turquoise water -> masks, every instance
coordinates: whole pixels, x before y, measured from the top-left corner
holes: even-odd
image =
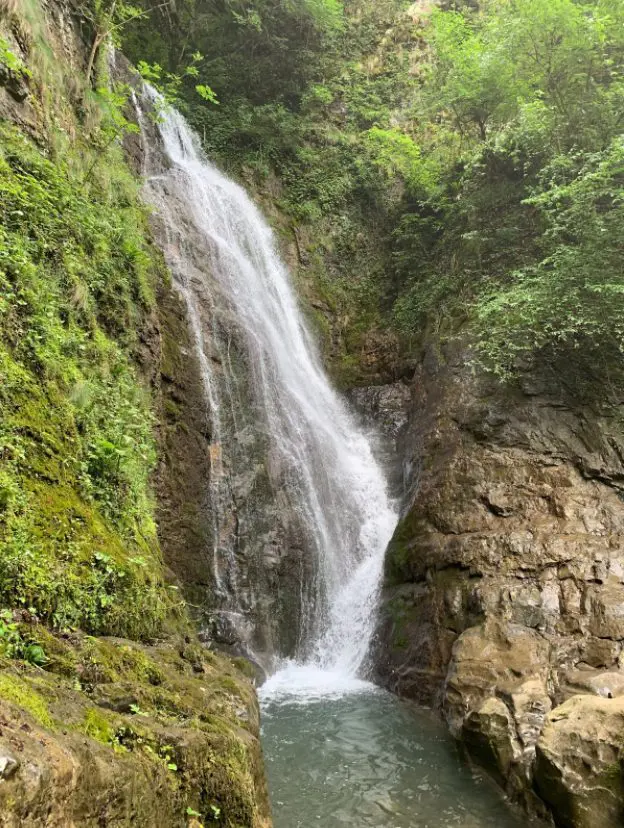
[[[263,697],[263,742],[276,828],[344,828],[445,828],[449,826],[465,828],[519,828],[527,823],[511,809],[495,786],[481,774],[472,770],[463,762],[455,745],[438,719],[430,712],[405,703],[385,692],[369,686],[343,696],[316,697],[277,695]]]

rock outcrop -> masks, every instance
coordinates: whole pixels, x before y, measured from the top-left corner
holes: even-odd
[[[379,677],[394,692],[441,707],[452,731],[512,795],[543,814],[545,801],[559,826],[620,826],[624,799],[624,728],[618,725],[624,679],[624,503],[624,441],[614,409],[605,413],[569,403],[559,384],[527,376],[511,391],[472,371],[463,352],[444,359],[430,351],[415,376],[409,426],[404,432],[405,508],[388,553],[377,660]],[[601,803],[595,810],[588,804],[592,798]]]
[[[624,769],[623,749],[624,735],[624,700],[577,695],[552,711],[546,719],[545,726],[537,747],[537,758],[534,772],[536,788],[541,797],[551,806],[558,824],[567,828],[590,828],[624,824],[624,809],[622,776]]]
[[[0,661],[0,827],[5,828],[36,828],[40,826],[189,826],[194,814],[206,822],[218,815],[220,825],[268,828],[270,820],[261,749],[258,738],[259,714],[255,694],[242,669],[203,648],[189,638],[175,638],[152,647],[118,639],[97,639],[75,634],[58,639],[39,629],[50,657],[45,670]]]

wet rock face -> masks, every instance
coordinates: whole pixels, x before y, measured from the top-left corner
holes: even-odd
[[[587,760],[581,785],[570,762],[573,751],[563,752],[562,724],[555,725],[563,703],[584,703],[589,720],[600,703],[616,705],[624,687],[624,502],[624,442],[616,418],[573,407],[534,378],[509,392],[463,368],[464,354],[457,353],[444,362],[430,352],[416,374],[410,421],[404,438],[406,479],[403,515],[388,552],[377,661],[379,677],[393,691],[441,707],[453,732],[514,796],[540,811],[535,792],[552,808],[558,825],[622,825],[613,815],[624,802],[622,786],[610,786],[619,805],[605,805],[603,822],[582,822],[578,802],[584,791],[601,785],[602,764]],[[547,753],[561,771],[557,799],[546,796],[536,774],[544,774]],[[599,729],[589,727],[583,738],[602,757]],[[577,737],[566,731],[570,744]]]
[[[204,355],[209,363],[221,402],[220,424],[214,422],[206,395],[198,352],[189,323],[188,310],[175,289],[159,299],[164,355],[162,379],[164,402],[163,452],[159,480],[160,535],[166,561],[183,585],[188,599],[201,610],[201,625],[212,640],[235,653],[258,658],[267,669],[279,642],[290,653],[297,645],[300,581],[306,558],[300,523],[285,489],[282,471],[270,454],[265,435],[261,431],[249,378],[241,332],[221,308],[215,311],[216,284],[209,278],[210,264],[199,239],[190,239],[189,248],[196,242],[198,272],[191,275],[199,298],[198,311],[206,336]],[[165,246],[166,231],[154,220],[154,236]]]
[[[411,387],[402,381],[387,385],[371,386],[353,389],[348,395],[354,405],[361,413],[366,424],[379,430],[385,436],[395,442],[399,441],[408,422],[409,406],[411,399]]]
[[[230,298],[217,277],[214,254],[207,246],[205,235],[189,218],[188,206],[171,184],[166,182],[145,192],[148,203],[161,206],[151,216],[152,233],[172,274],[172,288],[159,296],[159,313],[163,344],[162,384],[164,401],[161,461],[159,478],[160,538],[166,562],[184,586],[184,594],[196,608],[203,636],[236,655],[246,655],[264,671],[269,670],[277,653],[294,654],[302,627],[302,607],[315,580],[314,557],[283,458],[272,448],[265,420],[259,376],[251,363],[246,335]],[[126,142],[126,149],[134,166],[148,176],[158,176],[169,164],[149,117],[142,117],[148,140]],[[133,72],[119,55],[115,72],[131,81]]]
[[[391,384],[361,387],[353,389],[347,394],[347,398],[366,429],[370,429],[373,435],[373,442],[377,456],[387,472],[391,488],[399,495],[403,487],[405,471],[403,467],[403,441],[406,434],[412,394],[412,388],[402,380]]]

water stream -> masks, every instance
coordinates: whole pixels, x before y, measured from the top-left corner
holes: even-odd
[[[427,714],[416,712],[359,677],[372,637],[385,548],[397,520],[383,473],[375,460],[368,440],[328,381],[269,226],[246,192],[208,162],[188,125],[175,109],[162,111],[157,130],[147,124],[145,111],[159,105],[157,94],[148,90],[142,103],[137,102],[145,143],[146,198],[155,208],[165,255],[186,309],[201,370],[211,435],[211,504],[214,532],[211,547],[216,612],[236,618],[237,634],[249,652],[272,673],[261,689],[265,748],[277,828],[318,825],[402,828],[406,826],[514,826],[500,798],[473,777],[459,759],[440,725]],[[280,604],[271,603],[284,584],[278,577],[293,547],[297,583]],[[246,503],[254,499],[269,516],[270,529],[262,536],[258,514],[245,515]],[[271,620],[286,604],[295,605],[280,629],[297,626],[290,641]],[[237,518],[237,532],[229,531],[233,510]],[[267,486],[258,482],[266,471]]]
[[[212,472],[215,533],[213,569],[216,589],[222,596],[222,609],[239,612],[248,602],[239,587],[251,555],[235,555],[235,547],[222,543],[221,526],[227,522],[229,476],[223,473],[224,454],[237,433],[236,416],[245,417],[245,405],[232,398],[237,372],[229,370],[225,354],[223,330],[236,337],[238,354],[250,386],[253,440],[264,445],[259,460],[269,471],[271,487],[283,497],[289,524],[296,523],[301,571],[296,619],[298,626],[296,646],[287,654],[275,643],[275,661],[285,654],[307,663],[351,675],[357,671],[367,651],[374,622],[374,609],[385,549],[396,522],[383,473],[375,461],[370,444],[327,379],[312,338],[297,303],[287,270],[278,255],[272,230],[245,191],[209,163],[200,150],[196,138],[180,114],[171,108],[161,114],[159,129],[165,161],[165,167],[149,175],[146,192],[164,224],[166,258],[186,304],[200,365],[210,417],[215,459]],[[228,467],[249,465],[250,457],[228,457]],[[154,152],[145,153],[150,164]]]

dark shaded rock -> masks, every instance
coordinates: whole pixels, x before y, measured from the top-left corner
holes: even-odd
[[[392,491],[400,495],[405,477],[403,440],[408,422],[412,392],[409,384],[400,381],[391,384],[370,386],[353,389],[346,395],[361,418],[363,426],[370,431],[376,455],[386,470]]]
[[[13,72],[6,67],[0,64],[0,86],[6,89],[9,94],[16,102],[21,103],[29,96],[29,89],[26,77],[21,72]]]

